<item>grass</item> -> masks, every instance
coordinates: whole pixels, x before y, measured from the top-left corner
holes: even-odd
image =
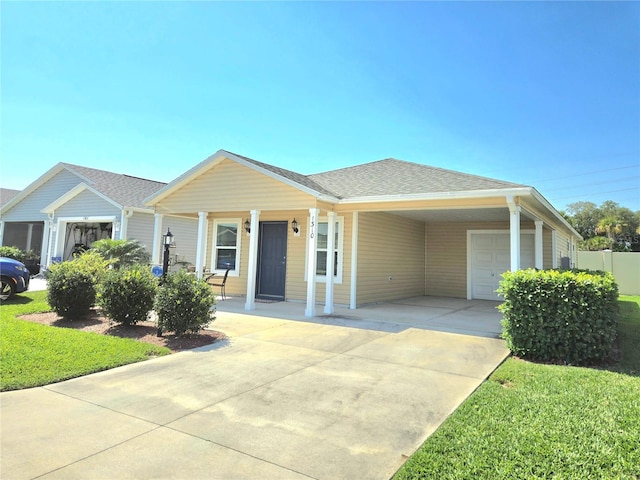
[[[640,296],[620,298],[621,317],[619,335],[622,360],[608,370],[539,364],[511,358],[504,363],[464,402],[399,470],[394,479],[607,479],[640,479]]]
[[[51,311],[46,301],[46,290],[21,294],[0,306],[0,391],[14,390],[44,385],[144,360],[152,357],[169,354],[170,350],[129,339],[125,339],[99,334],[43,325],[18,319],[18,315]]]

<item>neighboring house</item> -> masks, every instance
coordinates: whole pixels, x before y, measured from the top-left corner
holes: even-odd
[[[139,240],[150,252],[154,248],[159,251],[161,238],[154,238],[154,226],[156,222],[153,209],[145,205],[142,200],[167,185],[160,182],[60,162],[7,202],[0,205],[0,245],[9,245],[40,254],[42,266],[53,262],[72,258],[73,253],[90,247],[97,240],[105,238]],[[173,218],[171,224],[174,233],[184,238],[195,237],[197,221],[187,218]],[[185,245],[178,255],[180,260],[195,262],[195,245]]]
[[[389,159],[312,175],[304,175],[220,150],[149,197],[145,203],[155,209],[158,222],[163,214],[178,214],[196,217],[199,225],[196,247],[196,268],[200,275],[204,269],[221,274],[230,267],[227,292],[246,296],[245,309],[254,310],[256,299],[298,301],[306,303],[305,315],[314,316],[316,301],[324,303],[324,313],[332,313],[335,304],[356,306],[420,295],[431,295],[466,298],[495,299],[501,272],[527,267],[546,268],[575,264],[575,243],[582,238],[541,194],[532,187],[393,159]]]

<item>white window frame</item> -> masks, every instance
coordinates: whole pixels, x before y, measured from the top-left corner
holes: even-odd
[[[337,272],[334,278],[334,284],[342,284],[343,280],[343,275],[344,265],[343,261],[344,253],[344,216],[337,216],[335,219],[337,225],[338,241],[335,247],[337,251]],[[316,275],[316,282],[321,283],[326,283],[326,275]],[[328,217],[318,217],[318,225],[324,223],[328,223]],[[305,282],[308,278],[308,266],[305,262]],[[306,251],[308,255],[309,248],[309,241],[307,239]],[[326,249],[316,249],[316,259],[317,257],[317,251],[322,251]],[[309,231],[306,238],[309,239]],[[309,258],[307,254],[305,258]]]
[[[236,258],[235,269],[229,270],[229,276],[239,277],[240,273],[241,247],[242,235],[242,231],[244,231],[242,219],[240,218],[218,218],[213,220],[212,240],[211,245],[212,245],[210,261],[211,269],[211,273],[222,274],[226,271],[222,270],[216,268],[217,251],[218,247],[217,242],[217,233],[218,225],[223,224],[235,224],[237,229]],[[227,246],[223,246],[219,248],[230,248]]]

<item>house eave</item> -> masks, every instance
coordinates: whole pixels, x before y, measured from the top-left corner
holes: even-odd
[[[498,197],[531,195],[531,187],[520,187],[518,188],[462,191],[440,192],[429,193],[407,194],[381,195],[372,196],[352,197],[339,200],[338,203],[343,205],[354,204],[377,203],[408,201],[429,201],[484,198],[493,198]]]

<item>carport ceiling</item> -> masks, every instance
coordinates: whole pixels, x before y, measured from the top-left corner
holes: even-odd
[[[387,212],[427,223],[446,222],[467,222],[476,221],[491,222],[495,221],[500,222],[509,222],[509,209],[505,207],[503,208],[452,209],[434,210],[416,210],[394,211]],[[521,213],[522,217],[527,218],[528,216],[524,210]]]

